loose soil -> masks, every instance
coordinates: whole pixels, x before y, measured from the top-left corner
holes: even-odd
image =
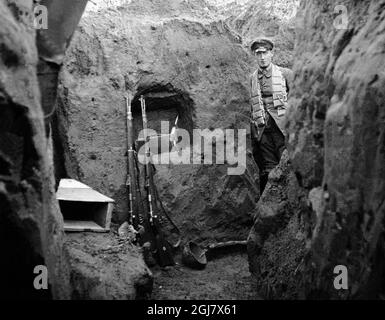
[[[239,253],[225,256],[208,262],[207,267],[203,270],[194,270],[184,266],[179,260],[176,266],[162,269],[153,267],[152,271],[154,275],[154,285],[151,299],[162,300],[170,299],[179,300],[194,300],[198,299],[207,300],[259,300],[260,298],[256,293],[251,276],[246,253]]]
[[[150,272],[143,260],[140,248],[127,241],[120,241],[114,226],[110,233],[100,233],[84,232],[66,233],[66,243],[71,271],[71,285],[73,289],[72,299],[114,299],[118,300],[141,299],[146,299],[151,291],[153,280]]]
[[[127,241],[121,242],[117,234],[117,225],[112,224],[112,229],[110,233],[103,234],[87,233],[66,233],[66,244],[69,250],[73,270],[72,275],[72,285],[76,288],[76,292],[88,292],[86,297],[74,296],[74,298],[98,299],[100,291],[107,290],[114,299],[130,299],[128,298],[163,300],[255,300],[260,299],[256,292],[256,287],[249,271],[248,255],[245,251],[228,248],[224,250],[210,251],[216,255],[211,257],[204,270],[194,270],[182,264],[180,252],[175,255],[176,266],[161,268],[157,266],[152,267],[153,280],[141,257],[140,249]],[[133,286],[138,289],[136,295]],[[125,292],[122,297],[118,292]]]

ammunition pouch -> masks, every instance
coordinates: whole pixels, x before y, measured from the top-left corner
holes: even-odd
[[[272,86],[273,92],[272,96],[267,96],[263,97],[262,94],[258,77],[258,70],[253,74],[251,82],[251,115],[252,121],[256,126],[258,128],[262,128],[266,126],[268,121],[267,112],[271,112],[278,115],[278,117],[285,115],[287,102],[288,99],[286,89],[286,81],[282,74],[278,66],[273,65],[272,76]]]
[[[265,126],[266,122],[266,114],[264,108],[258,105],[258,108],[254,108],[254,109],[252,113],[252,119],[254,123],[257,127],[261,127]]]
[[[287,99],[287,94],[285,93],[273,93],[273,102],[274,106],[277,110],[277,113],[279,117],[284,116],[286,111]]]

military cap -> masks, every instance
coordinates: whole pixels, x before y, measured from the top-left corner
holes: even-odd
[[[270,39],[266,38],[257,38],[252,42],[250,47],[252,52],[265,52],[274,48],[274,44]]]

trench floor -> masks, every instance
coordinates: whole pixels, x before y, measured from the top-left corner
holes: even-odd
[[[163,269],[157,268],[151,268],[154,275],[154,285],[151,299],[162,300],[170,299],[175,300],[194,300],[198,299],[207,300],[260,300],[253,286],[253,281],[250,273],[248,269],[248,261],[246,253],[233,253],[208,262],[205,270],[195,270],[185,267],[177,258],[177,265]]]

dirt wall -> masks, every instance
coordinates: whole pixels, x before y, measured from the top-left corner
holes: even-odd
[[[384,1],[344,2],[348,16],[348,24],[342,29],[341,11],[334,11],[339,1],[322,1],[302,2],[298,17],[294,89],[291,95],[287,126],[289,159],[283,158],[280,165],[285,167],[289,160],[292,168],[289,172],[291,183],[301,188],[287,186],[285,192],[279,196],[281,202],[295,192],[303,198],[301,207],[290,205],[286,210],[286,222],[266,232],[262,244],[262,250],[269,251],[279,248],[281,241],[279,232],[289,234],[291,239],[303,239],[301,247],[282,257],[276,256],[269,260],[267,253],[259,254],[261,245],[254,241],[260,234],[261,219],[257,219],[250,236],[251,267],[264,288],[269,288],[267,295],[274,298],[328,298],[337,299],[360,298],[380,298],[384,291],[384,182],[384,92],[384,41]],[[348,290],[336,290],[333,283],[335,277],[334,268],[338,265],[345,265],[348,271]],[[261,274],[259,270],[266,269],[269,264],[282,266],[274,275]],[[262,197],[259,207],[263,211],[256,215],[262,217],[268,213],[264,207],[267,199]],[[298,265],[294,269],[289,262],[295,259]],[[273,190],[275,182],[271,182],[266,192]],[[280,290],[282,284],[292,290]],[[280,213],[274,209],[271,215],[276,216]],[[291,222],[299,221],[294,229]]]
[[[0,2],[0,241],[1,257],[0,272],[3,276],[2,291],[5,299],[132,299],[144,297],[152,291],[152,274],[145,265],[141,251],[131,245],[119,246],[125,254],[113,254],[102,262],[89,253],[91,245],[81,244],[77,246],[75,241],[71,242],[65,234],[63,228],[63,220],[55,195],[55,187],[52,143],[50,125],[41,106],[41,94],[45,95],[44,102],[49,101],[53,93],[51,79],[38,78],[38,54],[36,46],[36,34],[33,24],[33,1],[10,1],[6,4]],[[33,285],[35,277],[34,268],[40,265],[48,267],[48,290],[36,290]],[[93,250],[101,250],[112,247],[112,241],[117,241],[117,236],[109,235],[94,238],[90,235],[90,243],[95,242]],[[98,262],[100,266],[98,270],[93,269]],[[108,273],[108,277],[103,277],[103,272]],[[39,88],[39,80],[44,81]],[[86,243],[87,235],[82,235]],[[109,256],[106,250],[103,257]],[[122,272],[126,276],[121,278]]]
[[[7,294],[8,299],[25,298],[41,299],[52,298],[68,298],[70,290],[69,281],[69,271],[63,248],[64,235],[61,216],[55,198],[53,175],[52,146],[46,135],[41,104],[36,68],[38,60],[32,16],[32,1],[11,1],[8,6],[3,0],[0,5],[0,163],[0,249],[2,254],[1,273],[4,277],[2,287]],[[33,286],[34,269],[38,264],[47,266],[49,274],[49,290],[35,290]]]
[[[253,66],[251,58],[239,36],[230,29],[224,21],[218,19],[209,11],[195,3],[173,0],[166,3],[155,1],[133,1],[123,7],[104,9],[103,15],[90,12],[81,22],[68,53],[60,79],[58,113],[58,134],[64,154],[65,175],[84,182],[116,200],[116,206],[113,216],[114,221],[121,223],[127,217],[126,166],[126,128],[124,95],[129,92],[135,96],[134,107],[134,123],[137,134],[141,126],[140,106],[138,100],[141,93],[149,96],[147,101],[149,125],[159,133],[160,120],[174,120],[176,115],[180,115],[179,127],[187,129],[242,128],[248,130],[248,116],[249,105],[248,78]],[[255,164],[248,165],[248,169],[239,177],[228,177],[226,171],[229,165],[192,166],[185,170],[181,165],[157,165],[156,182],[167,210],[188,237],[201,241],[208,240],[245,239],[252,222],[250,212],[254,208],[258,195],[258,170]],[[215,193],[211,200],[210,193]]]

